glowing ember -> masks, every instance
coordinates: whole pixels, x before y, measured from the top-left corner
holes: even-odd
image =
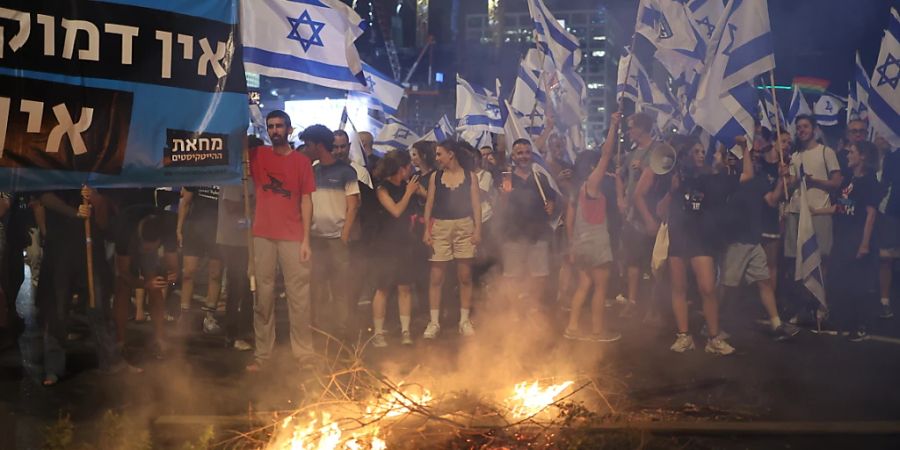
[[[532,382],[524,382],[516,384],[514,388],[514,394],[507,399],[506,403],[510,410],[512,417],[517,419],[529,417],[537,414],[555,402],[557,397],[570,386],[573,384],[573,381],[568,381],[558,384],[542,387],[538,381]]]
[[[362,436],[355,434],[348,438],[343,438],[344,433],[337,422],[332,421],[329,413],[322,413],[320,419],[315,413],[311,413],[309,422],[304,425],[300,424],[294,425],[292,417],[286,418],[282,423],[282,429],[288,429],[293,425],[294,427],[289,439],[281,444],[269,447],[270,449],[301,450],[386,450],[386,443],[378,435],[380,430],[376,427]]]
[[[398,386],[399,391],[392,390],[370,403],[366,410],[366,415],[373,418],[389,418],[404,415],[411,413],[414,408],[426,406],[432,401],[432,395],[429,390],[416,385],[412,385],[404,386],[402,382]]]

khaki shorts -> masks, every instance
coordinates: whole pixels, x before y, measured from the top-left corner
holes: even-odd
[[[435,262],[440,262],[451,261],[457,259],[473,259],[475,256],[475,247],[472,240],[474,232],[474,227],[473,218],[468,218],[449,220],[434,220],[431,228],[432,248],[432,255],[429,260]]]
[[[742,281],[747,284],[751,284],[759,281],[768,280],[770,276],[767,263],[767,257],[761,245],[746,244],[742,243],[729,244],[727,248],[722,266],[722,285],[729,287],[735,287],[740,286]]]

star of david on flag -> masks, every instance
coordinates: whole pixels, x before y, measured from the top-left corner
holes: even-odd
[[[865,95],[866,100],[862,102],[868,106],[868,116],[870,124],[876,133],[887,140],[894,147],[900,147],[900,90],[898,86],[900,82],[900,62],[897,58],[900,54],[900,15],[894,7],[891,11],[891,17],[883,36],[878,58]],[[861,101],[864,95],[859,93]]]
[[[408,126],[402,122],[391,116],[388,116],[386,122],[373,143],[373,148],[379,152],[384,153],[393,150],[403,150],[407,149],[414,143],[420,140],[418,135]]]
[[[361,61],[354,43],[368,25],[350,7],[339,0],[254,0],[241,2],[241,27],[244,61],[246,70],[268,76],[298,80],[333,88],[351,90],[366,90],[366,83]]]
[[[286,17],[291,26],[291,31],[286,38],[298,41],[305,52],[314,45],[324,47],[320,34],[326,23],[316,21],[311,18],[308,10],[304,10],[298,18]],[[304,38],[300,31],[302,25],[308,26],[310,30],[309,37]]]
[[[367,83],[368,91],[351,92],[348,98],[367,103],[369,108],[380,111],[384,111],[386,115],[396,115],[400,104],[405,95],[405,89],[391,78],[377,70],[368,64],[363,63],[363,71]]]

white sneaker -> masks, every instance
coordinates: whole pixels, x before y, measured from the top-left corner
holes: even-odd
[[[684,334],[678,333],[676,340],[670,348],[673,351],[679,353],[683,353],[686,351],[695,349],[694,340],[690,334]]]
[[[423,339],[435,339],[440,331],[440,327],[439,323],[429,322],[423,334]]]
[[[379,333],[374,335],[371,341],[372,345],[377,348],[380,348],[387,347],[387,343],[383,333]]]
[[[717,336],[708,340],[705,348],[705,352],[720,355],[729,355],[734,353],[735,349],[725,341],[725,339],[720,336]]]
[[[408,330],[402,332],[401,344],[404,345],[413,345],[413,340],[412,340],[410,332]]]
[[[460,334],[465,337],[469,337],[474,336],[475,332],[472,322],[467,320],[459,323],[458,329]]]
[[[629,301],[624,295],[620,294],[618,294],[615,299],[617,303],[622,304],[628,303]]]
[[[203,323],[203,332],[207,334],[215,334],[221,332],[221,328],[216,319],[212,316],[209,315],[204,318]]]
[[[248,351],[253,349],[253,346],[244,340],[239,339],[234,341],[233,346],[234,349],[240,351]]]

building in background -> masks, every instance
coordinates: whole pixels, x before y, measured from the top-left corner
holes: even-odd
[[[524,1],[496,0],[481,0],[475,7],[468,9],[464,19],[464,44],[458,55],[460,73],[486,85],[492,87],[494,77],[499,77],[509,88],[513,85],[519,61],[524,55],[527,48],[533,46],[533,24]],[[604,8],[600,6],[587,7],[591,2],[547,2],[547,6],[567,30],[580,39],[583,59],[579,70],[588,88],[588,97],[586,103],[587,120],[586,127],[589,144],[598,137],[602,138],[610,111],[614,106],[615,65],[618,57],[613,45],[612,21]]]

